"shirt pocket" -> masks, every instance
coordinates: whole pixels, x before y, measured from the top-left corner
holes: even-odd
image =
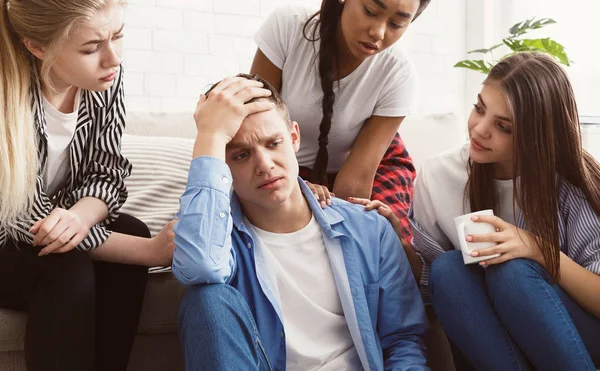
[[[380,284],[378,281],[377,283],[367,284],[364,285],[364,290],[368,308],[372,324],[374,328],[376,328],[377,320],[379,296],[379,292]]]

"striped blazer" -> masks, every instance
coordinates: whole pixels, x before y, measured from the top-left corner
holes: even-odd
[[[18,221],[0,230],[0,246],[4,245],[9,237],[21,242],[32,243],[33,237],[29,230],[35,222],[46,217],[57,207],[68,209],[84,197],[93,197],[103,200],[108,207],[108,218],[90,229],[87,237],[76,247],[84,252],[91,250],[105,242],[111,232],[106,229],[106,225],[118,218],[118,211],[127,198],[127,191],[123,179],[131,174],[132,167],[129,161],[120,154],[121,140],[125,123],[125,115],[123,81],[123,70],[122,65],[113,85],[108,90],[101,92],[83,90],[78,110],[78,120],[73,139],[70,146],[70,171],[63,186],[52,198],[45,193],[46,186],[43,174],[46,168],[47,158],[47,146],[46,123],[39,77],[35,74],[31,86],[31,96],[34,119],[36,124],[40,167],[37,178],[35,198],[30,219]]]

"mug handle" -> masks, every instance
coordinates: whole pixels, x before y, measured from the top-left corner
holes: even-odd
[[[466,223],[460,223],[458,227],[458,231],[459,241],[460,244],[462,249],[466,250],[466,255],[470,255],[471,251],[468,246],[466,239],[466,235],[465,231],[466,227]],[[464,250],[463,253],[465,252]]]

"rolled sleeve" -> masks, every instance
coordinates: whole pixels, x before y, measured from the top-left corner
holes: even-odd
[[[197,284],[222,283],[227,282],[233,271],[235,254],[232,248],[231,235],[233,226],[230,203],[230,193],[232,180],[231,173],[227,165],[223,161],[210,157],[202,156],[193,160],[190,167],[186,189],[180,200],[179,220],[174,228],[175,234],[175,248],[172,268],[175,276],[179,281],[186,285]]]

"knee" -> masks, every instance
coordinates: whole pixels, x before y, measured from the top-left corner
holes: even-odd
[[[511,297],[518,299],[527,294],[532,285],[547,284],[549,277],[544,268],[536,262],[528,259],[519,258],[510,260],[500,264],[489,266],[486,271],[485,280],[489,294],[493,301],[495,297],[505,300]]]
[[[199,328],[206,331],[220,325],[225,316],[234,312],[239,312],[241,308],[245,308],[245,300],[239,292],[239,291],[227,284],[212,284],[208,285],[198,285],[190,287],[180,304],[179,313],[179,323],[180,331],[192,328]]]
[[[60,254],[50,254],[41,258],[44,259],[45,276],[43,279],[44,285],[52,285],[54,289],[62,291],[75,297],[95,294],[95,278],[93,262],[87,253],[81,252],[77,250],[73,250],[68,252]]]
[[[444,291],[449,290],[454,291],[452,286],[457,285],[461,270],[464,269],[464,265],[462,257],[462,252],[457,250],[455,250],[446,252],[433,261],[430,267],[429,278],[429,286],[432,296],[435,289]]]

